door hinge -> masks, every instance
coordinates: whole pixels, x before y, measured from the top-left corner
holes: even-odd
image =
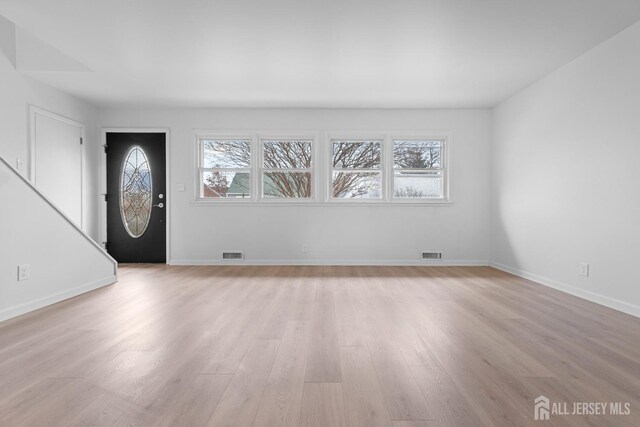
[[[80,137],[80,144],[83,145],[83,139],[84,138]]]
[[[107,153],[108,147],[105,143],[103,146],[104,149],[104,153]]]
[[[103,194],[104,198],[104,201],[107,202],[108,202],[108,194],[104,193],[106,194]]]
[[[104,249],[107,250],[108,248],[108,242],[102,242]]]

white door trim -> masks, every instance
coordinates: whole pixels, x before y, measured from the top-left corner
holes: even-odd
[[[75,127],[79,127],[82,140],[82,144],[80,144],[81,156],[81,169],[80,214],[80,221],[79,228],[86,233],[85,205],[86,177],[86,155],[85,146],[87,142],[85,124],[83,123],[55,113],[33,105],[28,105],[29,117],[29,148],[28,152],[29,166],[29,180],[32,185],[36,186],[36,136],[36,116],[41,115]]]

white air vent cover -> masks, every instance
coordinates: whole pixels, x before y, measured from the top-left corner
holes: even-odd
[[[440,252],[422,252],[421,255],[421,259],[424,260],[441,260],[442,258],[442,253]]]
[[[225,260],[243,260],[244,258],[244,253],[242,252],[223,252],[222,255],[222,259]]]

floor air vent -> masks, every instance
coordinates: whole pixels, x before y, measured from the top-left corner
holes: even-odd
[[[442,258],[442,253],[440,252],[422,252],[421,255],[421,259],[424,260],[441,260]]]
[[[243,252],[223,252],[222,255],[222,259],[225,260],[243,260],[244,256]]]

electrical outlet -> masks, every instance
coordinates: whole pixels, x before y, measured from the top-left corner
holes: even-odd
[[[16,160],[16,170],[19,172],[23,172],[23,162],[22,158],[18,157]]]
[[[181,184],[177,184],[177,191],[180,192],[185,192],[186,189],[185,184],[179,183]]]
[[[18,265],[18,281],[22,281],[27,280],[30,278],[30,265],[25,264],[23,265]]]
[[[302,245],[302,253],[308,253],[308,243],[307,245],[306,243]]]
[[[585,277],[588,277],[589,275],[589,264],[584,262],[583,261],[580,265],[580,274]]]

